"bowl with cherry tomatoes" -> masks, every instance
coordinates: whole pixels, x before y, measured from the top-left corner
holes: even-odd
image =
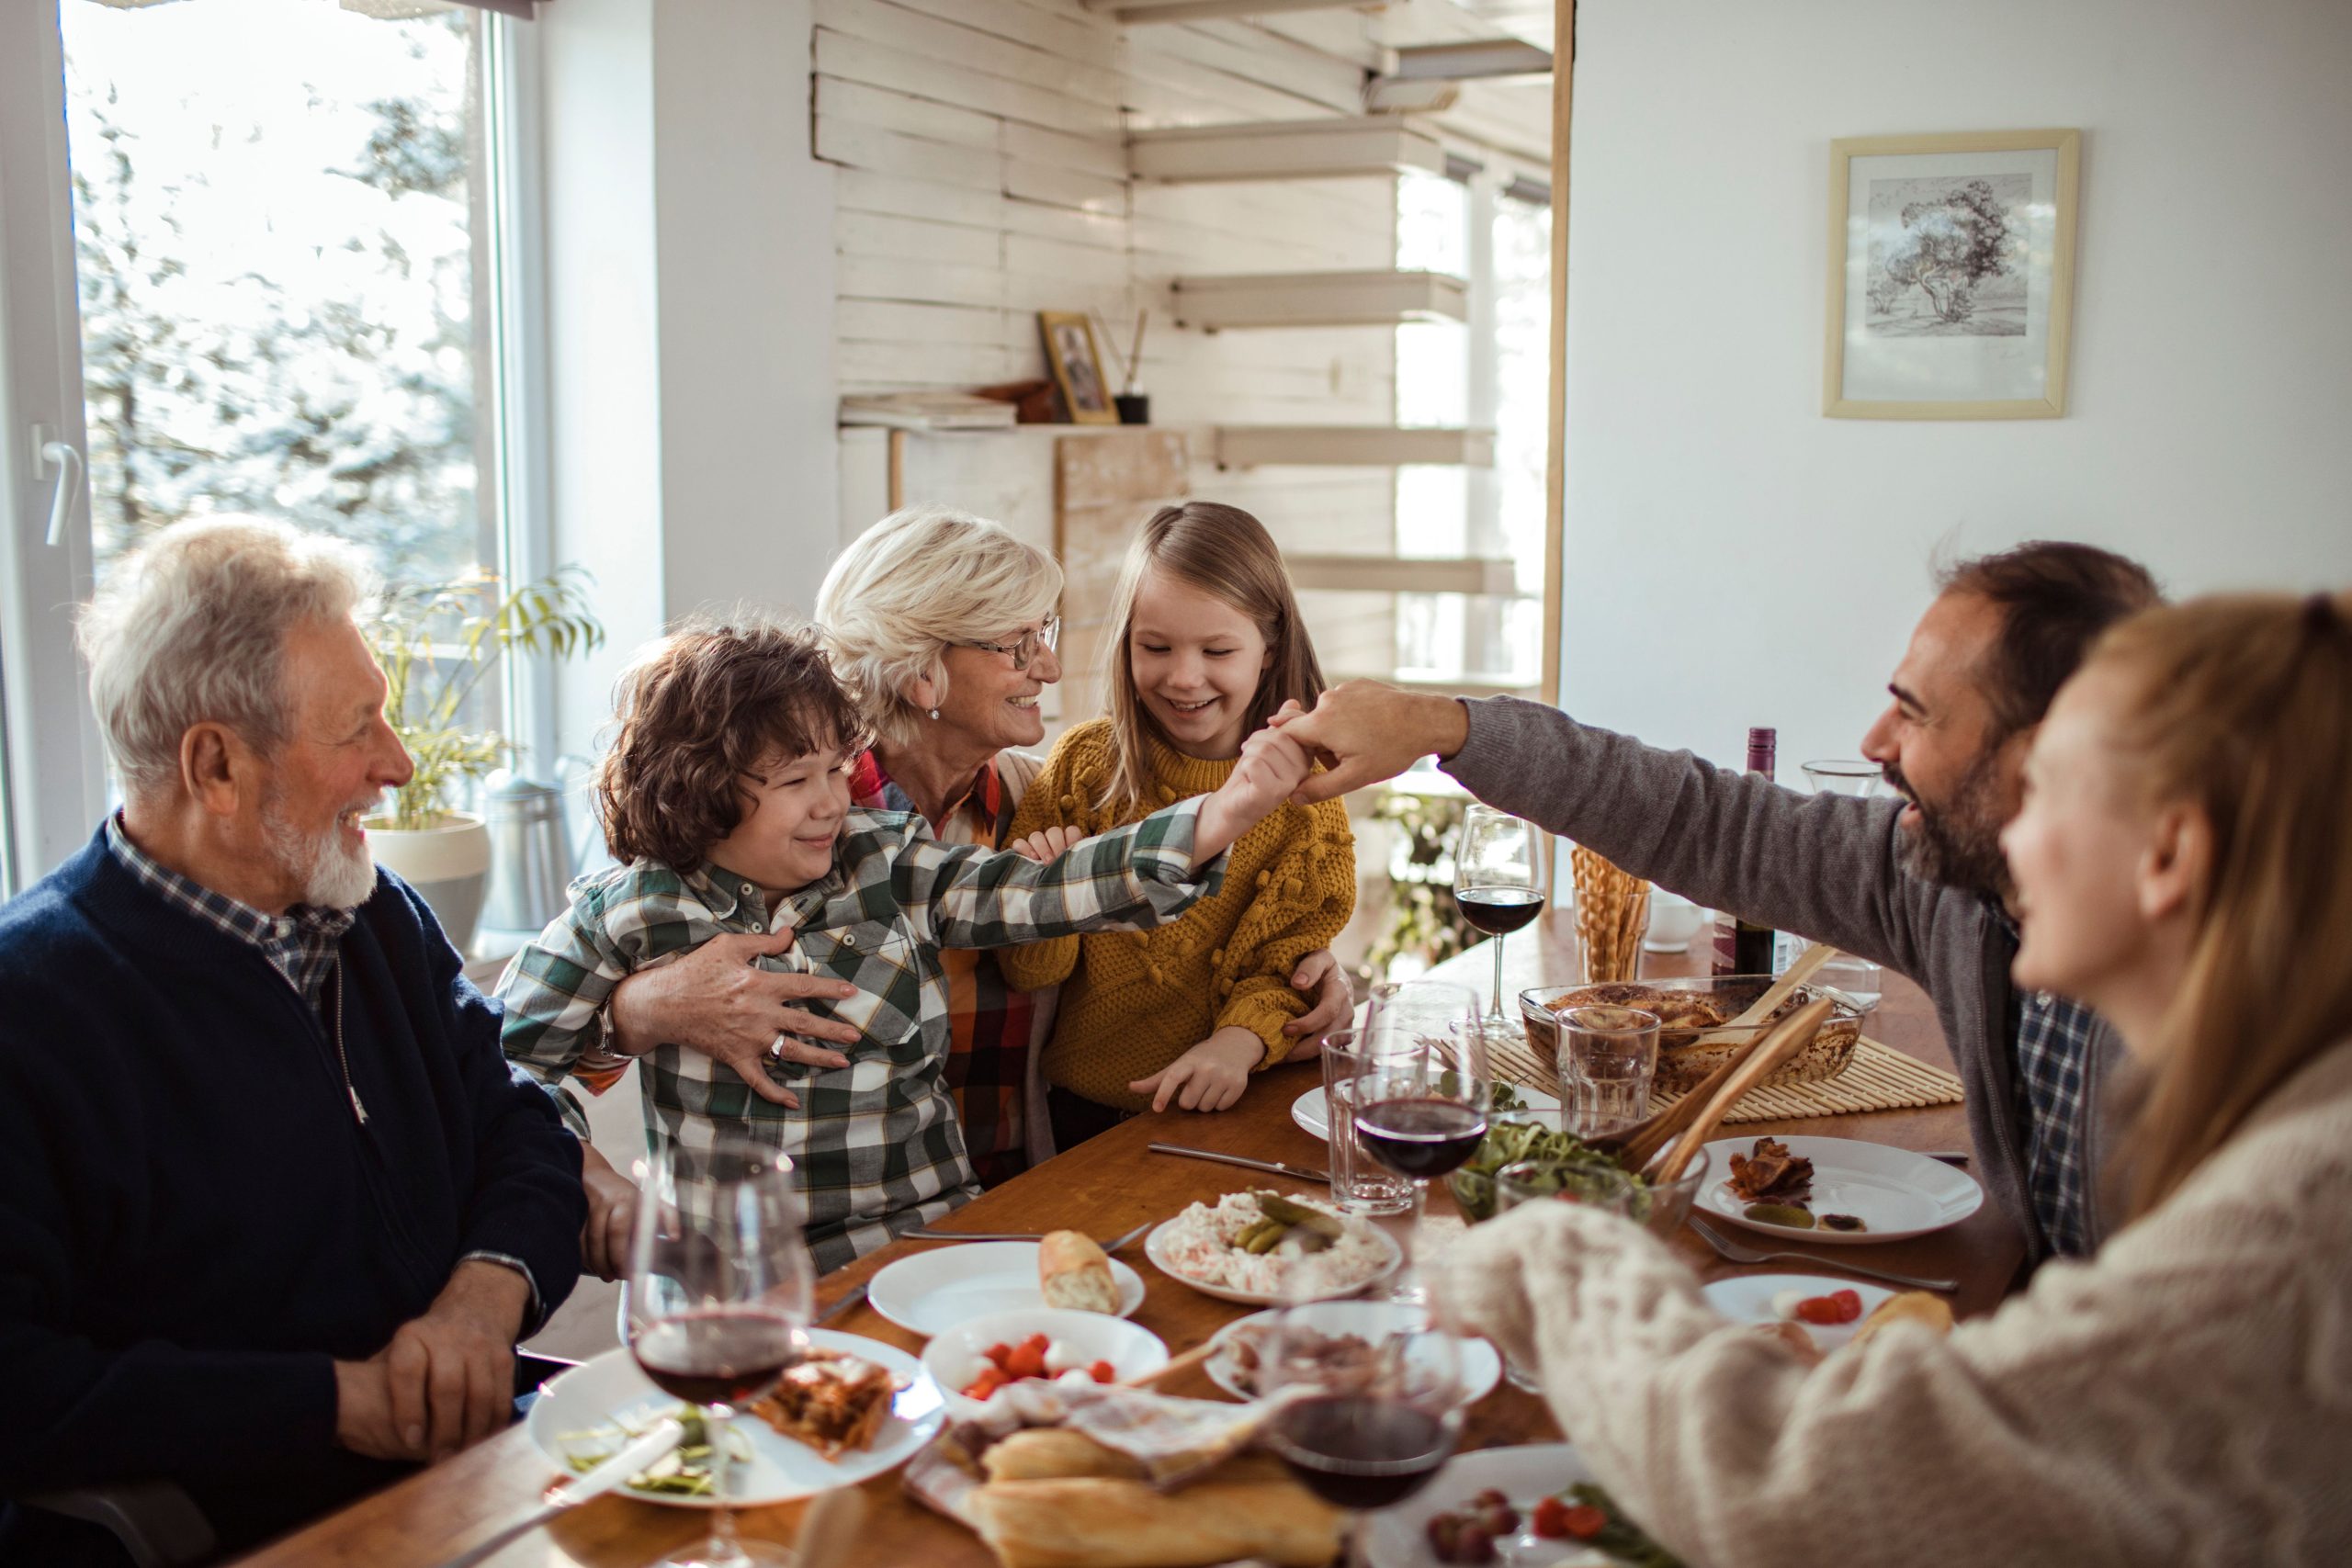
[[[922,1354],[923,1366],[945,1394],[950,1415],[968,1419],[1005,1386],[1023,1382],[1061,1382],[1069,1385],[1103,1385],[1144,1377],[1166,1366],[1170,1358],[1165,1343],[1155,1334],[1125,1319],[1090,1312],[1042,1308],[1012,1310],[970,1319],[933,1337]]]

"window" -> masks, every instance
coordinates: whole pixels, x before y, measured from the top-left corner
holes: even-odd
[[[390,577],[447,578],[499,557],[491,369],[494,357],[483,54],[491,20],[481,11],[413,1],[219,0],[135,7],[65,0],[62,25],[89,453],[93,558],[97,574],[144,534],[187,516],[243,512],[277,516],[358,541]]]
[[[1398,471],[1396,539],[1400,556],[1510,559],[1517,568],[1513,595],[1407,594],[1399,598],[1397,665],[1404,678],[1486,688],[1531,689],[1540,683],[1548,364],[1549,207],[1521,184],[1500,189],[1483,171],[1458,179],[1415,172],[1398,182],[1397,266],[1460,276],[1469,284],[1469,321],[1412,322],[1396,328],[1398,423],[1492,427],[1497,436],[1494,468],[1407,467]]]

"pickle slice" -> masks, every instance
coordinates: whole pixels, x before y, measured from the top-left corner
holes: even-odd
[[[1795,1205],[1774,1203],[1753,1203],[1746,1207],[1743,1213],[1745,1218],[1757,1223],[1802,1229],[1815,1228],[1815,1217],[1806,1209]]]

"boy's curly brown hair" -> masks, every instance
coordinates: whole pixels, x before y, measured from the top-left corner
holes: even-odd
[[[595,776],[595,800],[611,852],[624,864],[649,858],[684,872],[699,868],[710,848],[738,828],[744,815],[745,779],[775,761],[832,749],[854,753],[868,743],[865,728],[811,629],[764,621],[692,621],[664,638],[624,675],[618,693],[616,735]]]

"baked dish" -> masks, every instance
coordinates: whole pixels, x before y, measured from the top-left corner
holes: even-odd
[[[1740,1030],[1736,1037],[1699,1044],[1701,1037],[1736,1017],[1772,984],[1765,976],[1723,976],[1602,983],[1558,992],[1544,989],[1523,992],[1521,1011],[1532,1046],[1556,1060],[1557,1036],[1553,1012],[1565,1008],[1593,1005],[1629,1007],[1657,1014],[1661,1023],[1655,1084],[1659,1093],[1679,1093],[1692,1087],[1755,1035],[1814,999],[1826,996],[1833,999],[1833,1010],[1812,1043],[1764,1079],[1767,1084],[1815,1081],[1836,1077],[1849,1066],[1861,1031],[1862,1014],[1842,994],[1816,986],[1800,986],[1770,1018]]]
[[[830,1462],[844,1452],[868,1450],[889,1416],[897,1390],[888,1370],[860,1358],[823,1348],[813,1348],[802,1361],[786,1372],[774,1393],[748,1406],[750,1413],[765,1419],[780,1434],[803,1443]]]

